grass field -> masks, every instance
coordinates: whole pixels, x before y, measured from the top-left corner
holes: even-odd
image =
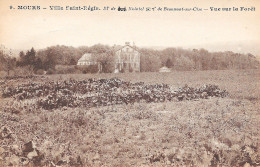
[[[229,96],[224,98],[214,98],[186,101],[176,101],[160,103],[139,103],[124,105],[115,105],[88,109],[82,108],[61,108],[53,110],[43,110],[32,105],[33,99],[26,100],[20,103],[10,98],[0,98],[0,123],[2,136],[0,142],[0,165],[45,165],[73,166],[77,165],[90,166],[218,166],[242,166],[247,165],[260,166],[260,70],[238,70],[236,71],[189,71],[166,73],[137,73],[103,74],[51,75],[42,78],[9,80],[2,82],[1,89],[7,86],[30,82],[45,82],[51,80],[65,80],[72,79],[81,80],[89,78],[111,78],[115,77],[132,82],[144,82],[145,84],[164,83],[177,88],[186,85],[197,87],[207,84],[214,84],[229,92]],[[32,141],[34,144],[30,156],[24,154],[24,144]],[[17,114],[5,109],[11,106],[19,106],[20,110]],[[9,137],[3,137],[3,133],[10,133]],[[4,127],[9,130],[4,131]]]

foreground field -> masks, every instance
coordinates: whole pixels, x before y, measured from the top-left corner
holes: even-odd
[[[57,75],[40,78],[19,79],[2,81],[2,87],[24,83],[29,81],[40,82],[74,79],[79,80],[90,78],[111,78],[115,77],[133,82],[144,82],[145,84],[164,83],[177,88],[186,85],[199,88],[205,84],[214,84],[229,92],[229,96],[222,98],[214,97],[207,99],[202,99],[165,102],[161,103],[145,103],[145,102],[88,108],[77,107],[73,108],[64,107],[51,110],[45,110],[41,108],[34,108],[32,104],[33,98],[22,101],[23,106],[17,113],[5,109],[17,105],[16,99],[6,98],[1,98],[0,123],[1,127],[0,156],[1,154],[0,165],[54,165],[123,166],[213,166],[219,165],[228,166],[260,165],[260,113],[259,106],[260,94],[259,90],[260,72],[256,70],[249,70],[245,71],[210,71],[188,72],[176,72],[164,74],[158,73],[79,75]]]

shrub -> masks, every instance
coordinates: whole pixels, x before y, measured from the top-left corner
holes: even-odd
[[[69,65],[57,65],[55,68],[56,73],[59,74],[71,74],[76,73],[77,70],[76,70],[75,66]]]
[[[24,66],[22,67],[18,67],[14,69],[14,75],[21,76],[25,76],[34,74],[33,73],[33,71],[31,70],[29,66]]]
[[[96,65],[90,65],[88,68],[88,72],[93,73],[97,73],[98,71],[98,66]]]
[[[55,74],[55,70],[51,69],[48,69],[46,74],[48,75]]]
[[[40,69],[36,71],[35,74],[40,75],[44,75],[44,70],[42,69]]]
[[[83,74],[87,74],[87,70],[86,69],[82,71]]]
[[[97,73],[98,71],[98,65],[89,65],[87,66],[77,66],[76,69],[80,70],[83,74],[90,73]]]

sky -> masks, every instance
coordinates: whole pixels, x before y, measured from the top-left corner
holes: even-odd
[[[195,48],[204,48],[214,51],[223,51],[228,50],[245,53],[252,53],[256,55],[260,55],[260,0],[182,0],[98,0],[0,0],[0,43],[6,47],[12,49],[29,49],[32,47],[39,49],[54,45],[81,46],[91,46],[98,43],[110,45],[122,45],[126,42],[135,42],[136,45],[142,47],[172,47]],[[183,8],[191,8],[196,7],[209,10],[200,11],[181,12],[163,11],[148,12],[144,11],[106,11],[102,10],[96,11],[92,11],[48,10],[51,5],[66,7],[67,6],[96,6],[102,9],[106,6],[111,7],[140,7],[153,7]],[[249,7],[247,8],[255,7],[256,11],[210,11],[210,7],[218,8]],[[45,10],[17,10],[18,5],[39,5],[48,8]],[[10,6],[16,8],[11,10]]]

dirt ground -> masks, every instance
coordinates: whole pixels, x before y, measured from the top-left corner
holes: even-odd
[[[82,75],[55,75],[42,78],[6,80],[1,80],[1,87],[26,83],[30,81],[41,82],[48,80],[66,80],[71,78],[79,80],[90,78],[110,78],[115,77],[133,82],[158,83],[164,83],[176,87],[187,85],[192,86],[201,86],[205,84],[214,84],[229,92],[229,96],[224,98],[213,98],[187,101],[176,101],[160,103],[139,103],[124,105],[115,105],[88,109],[82,108],[69,108],[65,107],[53,110],[47,110],[36,108],[32,105],[33,99],[24,100],[21,104],[11,98],[0,98],[0,125],[1,129],[0,144],[0,165],[31,166],[41,165],[50,166],[74,166],[78,165],[85,166],[260,166],[260,70],[245,70],[243,71],[206,71],[162,73],[112,74]],[[18,113],[5,109],[11,106],[22,106]]]

